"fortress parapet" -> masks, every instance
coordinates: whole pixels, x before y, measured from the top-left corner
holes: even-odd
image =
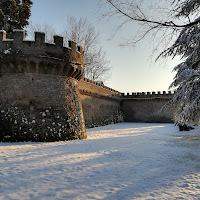
[[[82,78],[84,69],[84,65],[83,50],[80,46],[77,47],[75,42],[69,40],[69,47],[63,47],[63,38],[59,36],[54,36],[54,43],[45,43],[45,34],[40,32],[35,32],[35,41],[29,41],[25,40],[25,32],[22,30],[14,30],[13,34],[13,38],[6,38],[6,31],[0,31],[0,52],[1,58],[3,58],[5,63],[9,61],[10,65],[5,67],[1,65],[0,73],[39,73],[60,75],[65,76],[72,77],[78,80]]]
[[[100,83],[95,81],[90,80],[90,79],[85,78],[84,77],[83,82],[93,85],[91,86],[95,86],[97,88],[101,89],[102,92],[103,90],[105,94],[113,95],[116,96],[116,95],[121,96],[122,93],[118,91],[108,87],[103,84],[103,82]]]
[[[53,141],[75,139],[83,139],[87,137],[86,134],[81,102],[79,98],[78,81],[82,78],[84,70],[84,64],[83,51],[82,47],[77,47],[75,42],[69,40],[69,47],[63,47],[63,38],[59,36],[54,36],[54,43],[45,43],[45,33],[35,32],[35,41],[29,41],[25,40],[25,32],[22,30],[14,30],[12,38],[6,38],[6,31],[0,31],[0,84],[1,88],[0,97],[0,141],[6,142],[27,141]]]
[[[131,93],[124,94],[126,93],[122,93],[122,98],[125,99],[139,99],[137,100],[145,99],[143,100],[147,99],[145,100],[152,99],[171,99],[174,93],[170,91],[165,91],[161,92],[160,91],[156,92],[137,92],[133,93],[129,94]]]

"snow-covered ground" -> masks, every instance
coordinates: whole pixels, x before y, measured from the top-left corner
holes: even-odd
[[[159,200],[164,199],[200,199],[200,128],[189,132],[179,132],[177,127],[170,124],[126,123],[121,123],[87,130],[88,136],[88,140],[81,140],[51,143],[0,143],[0,200],[74,200],[95,199],[118,200],[141,199],[155,199]]]

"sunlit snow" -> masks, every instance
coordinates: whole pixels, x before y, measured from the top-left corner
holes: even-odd
[[[47,143],[0,143],[0,200],[64,200],[68,199],[73,200],[95,199],[118,200],[141,199],[200,199],[200,129],[193,130],[189,132],[179,132],[177,127],[175,127],[171,124],[126,123],[122,123],[87,130],[88,136],[88,140],[79,140],[63,142]]]

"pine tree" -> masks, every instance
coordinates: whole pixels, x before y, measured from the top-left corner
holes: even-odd
[[[194,124],[198,124],[199,119],[200,115],[199,109],[200,103],[200,22],[198,14],[200,7],[200,1],[196,0],[188,0],[179,5],[179,11],[176,15],[177,17],[188,18],[196,16],[196,19],[187,26],[182,29],[177,39],[174,44],[162,53],[163,56],[181,56],[184,61],[175,67],[173,68],[176,73],[174,80],[170,86],[170,88],[176,91],[171,101],[166,104],[165,107],[172,106],[176,106],[175,119],[175,124],[180,127],[185,126],[189,127],[189,126]]]
[[[5,30],[8,33],[12,33],[13,29],[22,29],[28,25],[29,24],[28,20],[31,14],[31,10],[32,2],[31,0],[0,0],[0,28],[1,30]]]

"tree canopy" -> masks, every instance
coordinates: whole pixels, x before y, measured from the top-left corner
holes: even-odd
[[[28,25],[29,24],[28,20],[31,15],[31,11],[32,1],[30,0],[0,0],[0,28],[1,30],[5,30],[6,32],[10,33],[14,30],[12,29],[22,29]]]

